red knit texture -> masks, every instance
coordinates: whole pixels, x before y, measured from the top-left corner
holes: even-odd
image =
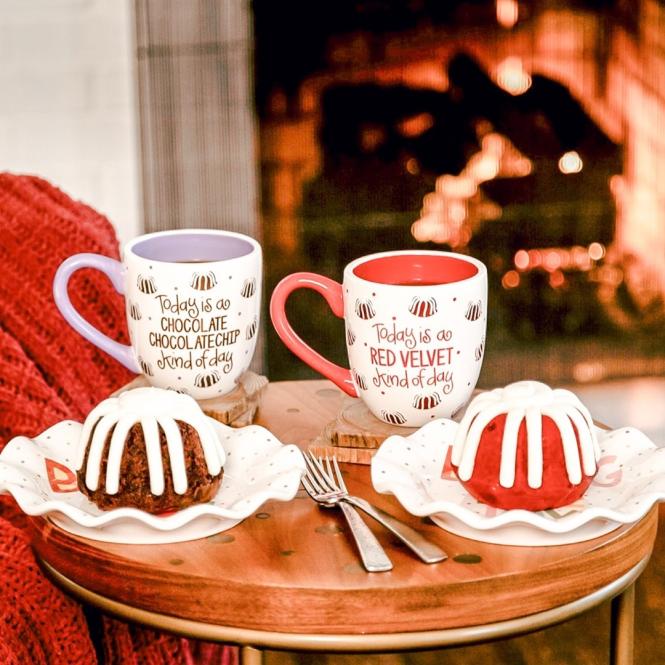
[[[64,322],[52,299],[52,282],[58,265],[70,255],[88,251],[118,258],[118,244],[110,221],[89,207],[73,200],[44,180],[34,177],[0,173],[0,413],[0,450],[13,435],[35,435],[63,419],[83,420],[92,407],[133,377],[125,368],[82,338]],[[26,519],[12,499],[0,496],[0,662],[4,665],[82,663],[97,663],[97,657],[81,607],[47,580],[36,563],[25,531]],[[164,664],[233,665],[237,650],[178,638],[104,617],[102,645],[98,645],[106,663],[115,665]],[[75,307],[90,323],[121,343],[128,343],[123,300],[103,275],[88,269],[75,274],[70,283],[70,297]]]

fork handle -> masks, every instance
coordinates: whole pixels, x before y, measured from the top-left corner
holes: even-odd
[[[341,502],[346,502],[362,510],[381,524],[405,544],[425,563],[435,563],[447,559],[447,554],[440,548],[414,529],[381,509],[374,506],[362,498],[349,495],[343,498]]]
[[[382,572],[392,570],[393,564],[372,532],[352,505],[340,501],[339,505],[343,512],[351,531],[364,566],[368,572]]]

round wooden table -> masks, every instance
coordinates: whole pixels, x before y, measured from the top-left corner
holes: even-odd
[[[657,526],[656,508],[638,523],[621,527],[595,540],[564,546],[532,548],[491,545],[455,536],[405,512],[393,497],[375,494],[365,465],[343,465],[348,488],[421,530],[450,554],[448,560],[431,566],[421,563],[372,520],[367,520],[395,564],[391,572],[369,574],[363,570],[340,513],[320,508],[301,491],[291,503],[269,501],[257,513],[229,531],[200,540],[169,545],[134,546],[103,543],[73,536],[43,519],[33,519],[34,546],[46,570],[56,582],[77,597],[120,617],[188,636],[239,644],[244,663],[261,663],[261,648],[352,653],[415,650],[466,644],[525,633],[559,623],[612,598],[611,662],[622,665],[632,663],[634,582],[645,567],[653,547]],[[338,412],[345,397],[327,381],[271,383],[264,394],[258,420],[284,442],[306,446]]]

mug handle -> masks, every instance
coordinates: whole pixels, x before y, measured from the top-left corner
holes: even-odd
[[[292,274],[282,279],[275,288],[272,294],[270,304],[270,313],[274,328],[284,344],[297,356],[307,364],[334,383],[342,390],[352,397],[359,397],[353,383],[350,370],[342,367],[326,359],[301,339],[293,329],[288,320],[285,311],[285,304],[288,297],[294,290],[301,288],[308,288],[314,290],[324,297],[334,314],[343,319],[344,311],[342,285],[326,277],[313,273],[301,272]]]
[[[53,284],[53,295],[57,307],[68,324],[87,340],[111,356],[131,371],[135,373],[141,373],[140,368],[134,356],[132,347],[113,340],[93,326],[79,314],[72,304],[68,294],[68,283],[73,273],[82,268],[93,268],[101,271],[108,277],[118,293],[124,294],[124,287],[122,275],[122,264],[118,261],[105,256],[91,253],[80,253],[67,258],[59,267],[56,272]]]

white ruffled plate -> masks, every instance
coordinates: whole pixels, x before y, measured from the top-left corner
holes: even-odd
[[[416,516],[428,516],[441,527],[458,535],[490,543],[529,546],[558,545],[584,541],[605,534],[623,524],[639,521],[655,503],[665,499],[665,449],[660,449],[638,430],[629,427],[613,431],[597,430],[601,449],[598,474],[583,497],[575,503],[558,509],[536,512],[521,510],[502,511],[478,502],[463,487],[450,467],[448,452],[458,424],[452,420],[442,419],[427,424],[408,437],[396,435],[386,439],[372,460],[372,482],[377,492],[394,494],[407,511]]]
[[[265,428],[257,426],[234,429],[212,420],[226,454],[223,479],[219,491],[212,501],[164,515],[154,515],[132,508],[120,508],[103,512],[78,491],[72,464],[82,424],[72,421],[62,421],[34,438],[18,437],[11,440],[0,454],[0,493],[11,493],[25,514],[46,516],[63,529],[86,538],[115,543],[140,544],[170,543],[206,537],[229,529],[254,512],[266,501],[272,499],[287,501],[295,497],[304,468],[304,459],[296,446],[284,445]]]

